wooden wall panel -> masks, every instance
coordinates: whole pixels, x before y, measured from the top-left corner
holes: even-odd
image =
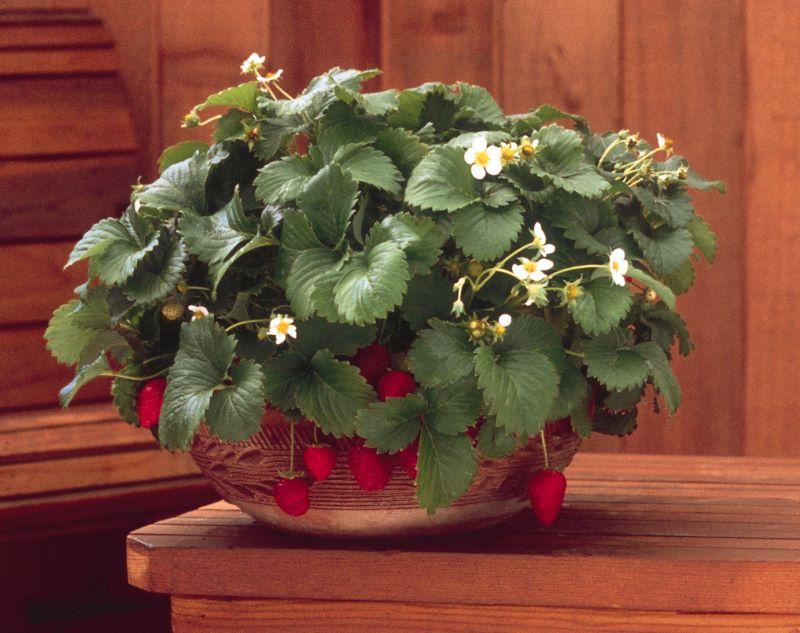
[[[770,11],[764,11],[764,4],[747,0],[746,5],[746,44],[748,68],[748,135],[745,155],[747,159],[747,196],[746,253],[749,264],[746,273],[747,336],[745,340],[746,416],[745,454],[798,456],[800,452],[800,435],[797,430],[797,416],[800,405],[800,287],[796,273],[800,265],[800,176],[800,112],[800,48],[797,43],[800,32],[800,3],[792,0],[775,0],[769,3]]]
[[[694,196],[698,212],[707,219],[719,237],[720,251],[715,266],[698,265],[697,284],[687,296],[679,299],[679,309],[688,323],[697,350],[685,359],[679,358],[675,365],[685,399],[673,422],[665,416],[642,415],[638,431],[626,440],[604,440],[597,445],[604,450],[617,447],[636,452],[741,454],[744,428],[744,336],[745,210],[742,201],[745,170],[742,162],[745,98],[745,69],[743,53],[743,8],[741,0],[692,0],[649,2],[626,0],[623,5],[623,125],[654,140],[657,131],[675,139],[676,152],[685,156],[701,174],[727,181],[728,194],[706,193]]]
[[[383,87],[403,88],[429,81],[455,82],[462,81],[481,85],[496,93],[494,78],[498,50],[494,36],[497,25],[499,3],[483,2],[472,2],[468,0],[419,0],[415,2],[400,2],[392,0],[382,0],[381,5],[381,66],[384,70]]]
[[[619,38],[620,2],[616,0],[506,0],[502,5],[499,43],[500,51],[498,94],[504,108],[509,113],[523,112],[543,103],[549,103],[566,111],[585,115],[592,128],[599,131],[620,127],[620,43]]]

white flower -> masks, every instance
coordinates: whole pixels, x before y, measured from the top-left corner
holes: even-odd
[[[525,286],[528,296],[524,306],[529,306],[534,304],[540,307],[545,307],[548,305],[547,288],[547,284],[527,283]]]
[[[534,238],[533,245],[539,249],[542,254],[549,255],[555,252],[555,246],[547,243],[546,236],[542,228],[540,223],[536,222],[532,231],[532,233]]]
[[[208,309],[202,306],[193,305],[189,305],[188,309],[192,314],[192,321],[201,320],[209,315]]]
[[[286,315],[278,314],[270,320],[268,335],[275,337],[276,344],[280,345],[286,340],[287,336],[294,338],[298,337],[296,327],[294,324],[294,319]]]
[[[500,143],[500,155],[501,165],[503,166],[517,161],[520,150],[515,142],[509,143]]]
[[[539,144],[539,140],[535,138],[532,142],[528,136],[522,136],[520,143],[520,149],[523,155],[527,157],[533,156],[537,149]]]
[[[506,313],[500,315],[498,319],[498,323],[502,326],[507,328],[511,325],[512,319],[511,315],[510,315]]]
[[[617,285],[624,286],[626,285],[625,274],[627,272],[629,264],[625,258],[625,252],[620,247],[612,251],[609,258],[609,268],[613,283]]]
[[[269,83],[277,81],[281,77],[283,73],[283,69],[279,69],[274,72],[267,72],[266,76],[258,75],[258,79],[263,83]]]
[[[658,132],[657,135],[658,149],[666,151],[668,155],[671,154],[673,145],[673,140],[665,136]]]
[[[471,147],[465,151],[464,158],[465,162],[472,165],[471,170],[473,177],[480,180],[484,178],[487,173],[491,175],[496,175],[502,170],[501,155],[501,151],[499,147],[495,146],[487,146],[487,142],[485,138],[481,137],[476,137],[473,141]]]
[[[259,69],[263,68],[263,65],[265,61],[265,56],[260,56],[254,52],[241,64],[241,74],[246,74],[257,73]]]
[[[544,280],[547,276],[544,271],[550,270],[553,266],[553,261],[545,259],[533,260],[520,256],[519,260],[521,263],[512,265],[512,274],[522,281],[529,281],[538,282]]]

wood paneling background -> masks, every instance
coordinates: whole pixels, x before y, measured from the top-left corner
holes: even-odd
[[[483,3],[460,0],[144,0],[129,4],[108,0],[7,0],[7,6],[87,6],[104,21],[116,44],[128,104],[132,105],[141,175],[152,179],[161,147],[188,137],[178,124],[185,113],[208,94],[239,80],[238,63],[255,50],[267,55],[269,64],[285,68],[286,86],[298,91],[311,76],[333,65],[383,68],[384,75],[372,88],[407,86],[429,80],[464,80],[488,86],[509,113],[547,102],[586,115],[595,129],[627,127],[651,138],[660,130],[676,140],[676,148],[705,176],[726,180],[728,195],[701,194],[697,206],[721,238],[716,266],[699,266],[697,285],[680,303],[698,350],[676,363],[686,399],[675,419],[645,415],[636,434],[629,439],[601,438],[590,440],[590,450],[777,455],[800,455],[800,434],[793,433],[794,413],[800,406],[799,312],[800,287],[793,279],[798,262],[800,227],[797,210],[800,80],[800,3],[793,0],[504,0]],[[54,307],[63,296],[64,274],[51,267],[51,259],[62,261],[66,242],[88,227],[55,223],[47,257],[22,244],[6,254],[30,263],[24,279],[41,278]],[[8,344],[33,359],[39,329],[51,307],[40,293],[2,298],[1,318],[24,323],[31,335]],[[14,234],[16,222],[0,216],[0,227]],[[0,408],[9,406],[13,396],[0,395]],[[109,188],[125,186],[109,178]],[[22,381],[37,381],[34,372]]]

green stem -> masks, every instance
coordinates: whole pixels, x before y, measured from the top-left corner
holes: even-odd
[[[607,268],[607,266],[596,264],[588,264],[586,265],[580,265],[569,267],[556,271],[549,276],[550,280],[554,277],[568,272],[572,272],[577,270],[594,269],[603,269]]]
[[[266,323],[267,319],[261,318],[259,319],[252,319],[238,322],[231,325],[226,328],[225,331],[228,332],[240,326],[258,323]]]
[[[540,429],[540,438],[544,455],[545,469],[549,469],[549,462],[548,453],[544,429]]]
[[[597,163],[597,167],[600,168],[607,157],[615,147],[624,142],[622,139],[617,138],[616,140],[609,145],[601,156]]]
[[[145,365],[152,362],[166,358],[170,358],[174,355],[170,353],[166,353],[168,354],[163,354],[149,358],[143,361],[142,364]]]
[[[565,349],[564,351],[567,355],[583,359],[585,358],[585,355],[580,353]]]
[[[143,382],[160,376],[167,372],[169,368],[164,368],[158,372],[145,376],[129,376],[112,372],[103,372],[99,376],[116,378],[140,382],[139,381]]]

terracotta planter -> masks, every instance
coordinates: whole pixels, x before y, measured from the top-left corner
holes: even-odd
[[[545,466],[539,439],[532,439],[527,446],[500,460],[483,460],[471,488],[450,507],[440,509],[430,516],[418,505],[414,482],[397,466],[388,486],[383,491],[367,492],[358,487],[347,466],[347,451],[355,441],[345,438],[331,442],[337,452],[337,463],[328,480],[314,483],[310,493],[311,507],[304,516],[291,517],[277,507],[273,498],[273,487],[280,471],[289,468],[289,425],[278,410],[271,410],[265,416],[260,432],[246,442],[231,444],[221,442],[204,427],[196,434],[191,450],[193,458],[221,496],[255,518],[283,531],[329,537],[358,537],[413,536],[464,531],[495,525],[511,517],[528,505],[524,484],[532,472]],[[569,464],[580,444],[580,438],[572,431],[568,422],[548,424],[546,434],[551,467],[562,468]],[[298,448],[313,442],[313,430],[311,424],[301,424],[295,429]],[[297,449],[296,464],[302,467],[301,449]]]

